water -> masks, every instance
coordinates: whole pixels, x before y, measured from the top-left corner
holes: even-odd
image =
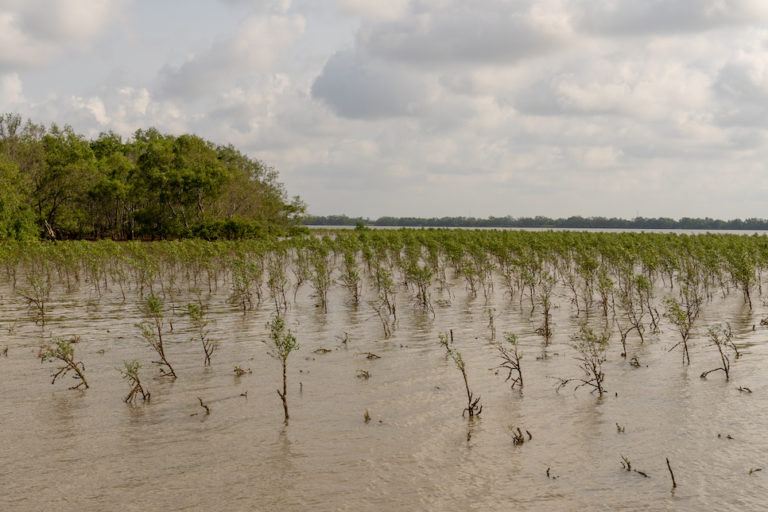
[[[757,301],[751,313],[737,294],[707,304],[696,326],[689,367],[682,366],[680,351],[667,352],[678,336],[667,324],[660,334],[647,336],[645,345],[631,335],[627,352],[642,363],[633,369],[620,355],[620,344],[614,334],[604,368],[608,393],[599,398],[584,389],[555,391],[556,378],[580,375],[570,338],[580,321],[562,289],[554,312],[554,336],[542,360],[542,338],[534,333],[541,319],[539,310],[531,318],[529,301],[508,300],[499,284],[490,300],[468,297],[461,282],[455,281],[452,298],[433,289],[434,316],[413,306],[409,291],[399,288],[399,325],[393,337],[385,340],[379,319],[366,303],[353,307],[339,285],[332,290],[328,313],[322,313],[305,285],[286,317],[302,348],[288,359],[290,421],[286,426],[276,389],[281,383],[281,364],[268,356],[266,324],[272,315],[268,304],[245,314],[228,304],[226,284],[210,297],[211,337],[221,342],[210,369],[203,368],[203,353],[185,317],[173,317],[174,332],[167,337],[166,353],[180,377],[174,382],[160,378],[134,324],[140,320],[135,297],[125,302],[117,289],[98,298],[84,286],[78,293],[55,288],[50,319],[44,330],[30,322],[28,311],[7,287],[2,292],[0,323],[9,355],[0,358],[0,422],[2,510],[316,510],[759,510],[768,505],[768,398],[766,330],[758,325],[768,309]],[[75,354],[85,364],[90,390],[68,391],[69,377],[50,385],[51,365],[36,358],[43,337],[80,335]],[[519,334],[525,389],[512,391],[496,368],[501,361],[489,337],[487,310],[496,307],[497,339],[507,330]],[[719,364],[717,353],[705,340],[706,325],[729,320],[744,355],[732,364],[730,383],[718,371],[703,381],[698,374]],[[438,333],[451,330],[467,365],[471,389],[482,397],[483,413],[478,419],[461,417],[467,401],[461,376],[438,342]],[[128,406],[122,400],[129,390],[116,368],[127,358],[142,361],[142,379],[152,392],[151,404]],[[515,447],[510,424],[531,432],[533,439]],[[621,469],[621,454],[650,478]],[[669,457],[679,486],[673,492],[665,458]],[[253,372],[236,378],[235,364]],[[594,311],[590,320],[596,328],[603,320]],[[368,380],[356,377],[359,369],[371,372]],[[212,408],[205,416],[197,396]],[[362,418],[367,408],[372,419],[367,425]],[[194,299],[182,293],[175,303]],[[367,360],[367,351],[382,358]],[[736,390],[747,385],[753,394]]]

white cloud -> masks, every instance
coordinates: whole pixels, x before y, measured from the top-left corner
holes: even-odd
[[[166,96],[192,99],[215,92],[223,84],[238,76],[248,76],[270,69],[283,50],[292,45],[305,30],[306,20],[300,15],[288,14],[284,15],[255,13],[249,16],[242,21],[232,35],[218,39],[203,53],[192,55],[188,61],[178,66],[167,66],[160,72],[159,85],[161,93]]]
[[[577,25],[586,31],[616,36],[630,36],[646,34],[669,34],[707,30],[727,26],[759,23],[768,21],[768,4],[760,0],[573,0],[571,7]]]
[[[54,57],[72,49],[83,51],[87,50],[95,37],[103,33],[108,22],[118,16],[125,4],[125,0],[6,0],[0,7],[0,69],[15,69],[39,65]]]
[[[385,21],[398,19],[406,13],[410,0],[393,0],[381,1],[359,0],[336,0],[339,10],[344,13],[358,16],[367,20],[378,20]]]
[[[0,75],[0,113],[11,111],[26,102],[23,96],[23,85],[18,74],[14,73],[9,74]]]
[[[547,53],[566,44],[571,37],[568,19],[557,8],[557,4],[550,3],[538,5],[531,1],[515,2],[506,2],[499,0],[481,0],[470,2],[453,0],[441,2],[437,9],[429,2],[414,2],[408,12],[394,20],[363,25],[357,37],[358,48],[371,56],[423,66],[431,66],[449,63],[459,63],[473,65],[480,63],[507,63]]]

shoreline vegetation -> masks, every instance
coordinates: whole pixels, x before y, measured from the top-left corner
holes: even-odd
[[[195,135],[169,135],[152,128],[139,129],[127,140],[111,131],[89,139],[66,126],[36,124],[16,114],[0,114],[0,239],[80,239],[147,240],[184,238],[233,239],[288,235],[307,230],[300,224],[306,207],[298,196],[289,199],[275,169],[242,153],[231,145],[219,145]]]
[[[573,216],[566,218],[551,218],[540,216],[515,218],[510,216],[481,218],[459,216],[455,217],[433,217],[429,218],[384,216],[374,219],[359,217],[351,217],[343,215],[309,216],[302,222],[308,226],[361,226],[460,228],[539,228],[578,229],[658,229],[681,230],[720,230],[749,231],[768,230],[768,219],[755,218],[723,220],[708,218],[692,218],[686,217],[675,219],[663,217],[655,218],[637,217],[633,219]]]

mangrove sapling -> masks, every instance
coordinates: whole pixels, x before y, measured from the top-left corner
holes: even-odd
[[[284,250],[275,250],[268,255],[267,260],[267,285],[274,303],[276,314],[286,311],[288,306],[286,295],[286,287],[288,284],[286,269],[288,261],[288,257]]]
[[[282,374],[283,386],[282,393],[278,388],[277,393],[283,403],[285,421],[287,422],[289,418],[287,399],[287,359],[292,351],[299,350],[299,345],[295,337],[290,330],[286,330],[284,319],[277,314],[268,325],[270,332],[270,342],[267,342],[270,348],[270,355],[280,361],[282,366]]]
[[[434,315],[434,310],[431,301],[431,296],[429,289],[433,274],[432,270],[426,266],[422,266],[415,262],[411,262],[405,269],[406,279],[415,285],[417,290],[416,297],[417,304],[422,308],[429,311]]]
[[[297,247],[295,250],[295,256],[293,260],[293,265],[291,266],[291,270],[294,275],[293,301],[296,303],[298,290],[299,290],[303,283],[309,280],[310,276],[311,275],[307,249],[302,247]]]
[[[124,379],[128,382],[131,387],[131,389],[124,399],[124,402],[131,404],[135,403],[137,397],[141,396],[143,402],[148,402],[151,396],[149,391],[144,389],[141,383],[139,374],[140,366],[139,362],[135,360],[130,361],[123,361],[124,365],[124,369],[118,369]]]
[[[63,363],[52,375],[52,379],[51,384],[54,384],[57,378],[65,375],[71,371],[74,372],[73,379],[80,381],[77,385],[70,387],[70,389],[79,389],[82,385],[86,389],[90,388],[84,374],[85,370],[85,366],[83,362],[74,360],[74,348],[71,341],[58,338],[54,339],[55,344],[44,348],[40,351],[41,362],[52,361],[59,361]]]
[[[730,324],[726,323],[725,328],[721,325],[710,327],[708,331],[709,338],[713,345],[717,348],[721,361],[721,366],[717,368],[703,372],[699,377],[704,378],[711,373],[718,371],[723,371],[728,382],[730,371],[730,357],[729,352],[733,352],[737,360],[741,355],[733,342],[733,336]]]
[[[25,288],[17,289],[16,293],[26,300],[28,306],[34,314],[34,319],[35,323],[39,323],[44,327],[46,322],[46,314],[48,310],[48,303],[50,296],[50,285],[48,281],[41,277],[31,277],[29,280],[29,287]]]
[[[384,338],[387,339],[391,336],[394,329],[395,322],[391,320],[388,312],[383,301],[368,301],[368,303],[372,308],[375,312],[380,320],[384,333]]]
[[[393,317],[393,322],[397,322],[396,305],[396,291],[395,284],[390,271],[382,267],[377,265],[374,275],[374,282],[377,289],[379,301],[386,306],[389,315]]]
[[[153,361],[160,369],[161,375],[176,378],[175,372],[172,366],[167,359],[165,354],[163,337],[165,326],[163,311],[163,304],[160,298],[151,293],[141,304],[141,312],[145,320],[140,323],[136,324],[140,331],[141,336],[150,347],[156,351],[160,359],[159,361]]]
[[[359,305],[361,292],[361,279],[357,261],[356,253],[351,250],[345,250],[343,254],[343,262],[341,278],[342,283],[349,293],[352,302],[355,306]]]
[[[617,286],[618,304],[622,314],[616,316],[616,321],[622,345],[622,350],[621,357],[627,357],[626,342],[628,334],[634,330],[639,335],[641,343],[645,342],[643,336],[644,330],[643,319],[645,311],[643,299],[643,294],[648,286],[648,282],[644,275],[633,276],[631,271],[627,271]]]
[[[672,346],[669,350],[669,352],[682,345],[683,364],[690,365],[690,359],[688,343],[693,326],[699,312],[700,301],[684,299],[682,303],[674,298],[665,299],[666,311],[665,315],[677,329],[681,337],[681,341]]]
[[[261,304],[261,282],[263,271],[262,265],[246,261],[245,258],[237,258],[232,263],[231,271],[232,285],[229,301],[233,304],[238,306],[242,309],[244,313],[254,307],[253,300],[253,293],[256,292],[258,304]]]
[[[440,344],[446,348],[447,354],[453,361],[458,370],[461,372],[465,386],[468,402],[462,413],[462,417],[467,413],[470,418],[481,414],[483,407],[480,403],[480,396],[475,397],[471,391],[469,386],[466,368],[466,364],[461,354],[453,345],[453,339],[452,332],[450,340],[445,334],[439,333]]]
[[[605,354],[605,350],[610,334],[605,331],[598,335],[590,328],[586,324],[582,324],[579,332],[575,337],[577,342],[574,347],[579,352],[579,356],[575,359],[580,362],[579,366],[584,373],[583,377],[563,379],[559,378],[559,382],[555,389],[558,391],[572,382],[576,383],[574,390],[584,387],[592,388],[591,393],[597,392],[601,397],[606,390],[603,385],[605,376],[602,370],[602,364],[606,361]]]
[[[555,277],[546,273],[541,278],[538,289],[538,303],[542,306],[543,314],[543,323],[535,332],[544,337],[547,344],[552,336],[551,314],[552,302],[552,294],[557,281]]]
[[[310,255],[311,270],[310,277],[310,281],[320,302],[318,305],[323,312],[327,312],[327,302],[328,294],[332,280],[331,275],[333,269],[330,252],[326,246],[319,246],[314,248]]]
[[[494,321],[495,319],[495,312],[496,312],[495,308],[488,308],[487,312],[489,321],[488,326],[490,330],[490,340],[495,342],[496,336],[496,329]]]
[[[213,353],[218,347],[218,342],[210,340],[208,326],[210,322],[206,317],[206,313],[200,305],[193,303],[186,304],[186,315],[189,316],[191,323],[196,333],[196,337],[200,340],[205,355],[204,366],[210,366],[211,362],[211,357]]]
[[[518,346],[518,340],[516,335],[512,333],[504,333],[504,337],[509,347],[500,342],[496,345],[503,363],[497,368],[504,368],[509,372],[504,382],[512,380],[511,388],[514,389],[516,385],[523,388],[523,379],[520,362],[523,356],[519,353]]]

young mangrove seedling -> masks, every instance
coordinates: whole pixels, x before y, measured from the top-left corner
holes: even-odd
[[[247,373],[249,374],[253,372],[250,368],[246,369],[242,369],[239,365],[235,365],[233,370],[236,377],[239,377]]]
[[[495,316],[495,312],[496,312],[495,308],[488,308],[487,313],[489,321],[488,325],[490,332],[490,340],[495,342],[496,337]]]
[[[606,391],[603,385],[605,376],[602,370],[602,364],[606,361],[605,354],[605,348],[610,335],[607,331],[598,335],[590,328],[586,324],[582,324],[579,332],[576,336],[577,342],[575,346],[580,355],[576,358],[585,376],[577,378],[558,379],[559,383],[556,387],[558,391],[572,382],[576,382],[575,390],[584,386],[592,388],[592,393],[597,392],[601,396]]]
[[[200,340],[205,356],[204,363],[205,367],[210,366],[212,355],[218,347],[218,342],[210,340],[208,326],[210,322],[206,317],[206,313],[200,305],[193,303],[187,303],[185,314],[190,317],[190,321],[196,333],[196,337]]]
[[[368,409],[365,409],[364,417],[364,421],[366,424],[370,422],[371,421],[371,417],[369,413]]]
[[[690,365],[690,359],[688,343],[694,323],[699,314],[700,300],[694,296],[684,295],[682,302],[674,298],[665,300],[666,310],[665,314],[670,321],[677,329],[681,337],[681,341],[672,346],[669,350],[670,352],[679,346],[682,346],[682,352],[683,364]]]
[[[159,361],[153,361],[160,369],[161,375],[176,378],[175,370],[165,356],[163,335],[165,328],[162,300],[153,294],[146,298],[141,305],[141,312],[145,320],[136,325],[140,330],[141,335],[149,346],[156,351],[160,359]]]
[[[34,319],[35,323],[39,323],[44,327],[46,323],[46,314],[48,310],[48,303],[50,296],[50,285],[48,281],[42,277],[30,277],[28,280],[30,287],[16,290],[16,293],[25,299],[30,310],[34,312]]]
[[[507,331],[504,335],[505,340],[509,346],[505,346],[502,342],[496,344],[500,356],[503,362],[496,368],[502,368],[508,370],[508,375],[504,382],[512,380],[511,388],[514,389],[516,385],[523,388],[523,379],[520,362],[522,357],[518,349],[518,340],[516,335]]]
[[[74,360],[74,348],[71,341],[58,338],[56,338],[53,345],[43,348],[40,353],[41,362],[52,361],[58,360],[63,363],[52,375],[52,379],[51,384],[54,384],[57,378],[65,375],[71,371],[74,372],[73,379],[81,381],[76,385],[69,388],[71,389],[79,389],[82,385],[86,389],[90,388],[84,374],[85,370],[85,366],[83,362]]]
[[[461,372],[465,386],[468,402],[462,413],[463,417],[467,412],[469,417],[480,416],[483,407],[480,403],[481,398],[479,396],[475,397],[469,387],[465,361],[463,359],[461,354],[453,345],[452,335],[450,341],[442,332],[439,336],[441,345],[445,346],[448,355],[453,361],[457,369]]]
[[[131,361],[123,361],[124,365],[123,369],[118,368],[123,378],[128,382],[131,387],[131,389],[124,399],[124,402],[131,404],[135,403],[137,397],[141,396],[143,402],[148,402],[150,399],[150,392],[143,387],[139,375],[140,365],[138,361],[133,360]]]
[[[292,352],[299,349],[299,345],[295,337],[290,330],[286,330],[284,319],[277,314],[268,325],[270,332],[270,342],[264,341],[270,346],[270,355],[280,361],[282,366],[282,376],[283,384],[282,393],[278,388],[277,393],[283,404],[285,420],[287,422],[289,418],[287,399],[287,359]]]
[[[730,324],[726,323],[726,328],[721,325],[709,328],[708,333],[709,338],[713,345],[717,348],[721,361],[721,366],[717,368],[703,372],[699,377],[706,378],[708,374],[718,371],[723,371],[727,382],[729,380],[730,372],[730,357],[729,352],[733,352],[737,359],[741,356],[733,341],[733,336]]]

